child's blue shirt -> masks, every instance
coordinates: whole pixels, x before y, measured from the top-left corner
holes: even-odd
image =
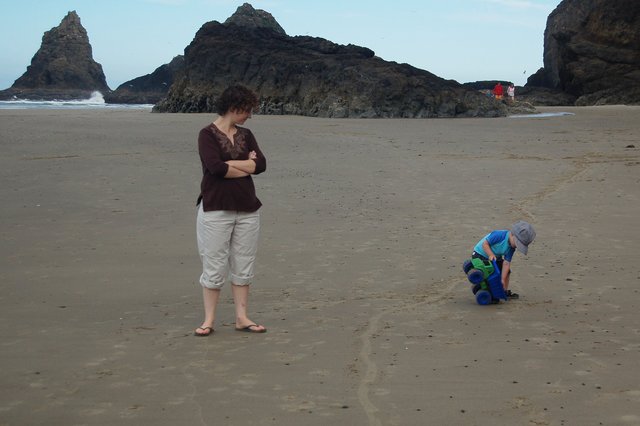
[[[486,239],[496,257],[502,256],[506,261],[511,262],[515,249],[509,245],[509,239],[510,231],[506,230],[495,230],[488,234],[478,242],[474,248],[475,252],[487,258],[489,257],[482,247],[482,242]]]

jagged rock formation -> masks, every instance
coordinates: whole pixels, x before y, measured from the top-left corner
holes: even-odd
[[[263,10],[255,10],[250,4],[246,3],[237,9],[235,13],[225,21],[224,25],[234,25],[246,28],[265,28],[270,29],[275,32],[282,35],[286,35],[285,31],[277,22],[271,14]]]
[[[504,116],[507,112],[505,106],[473,90],[467,90],[455,81],[442,79],[428,72],[408,65],[385,61],[374,56],[374,52],[366,48],[352,45],[339,45],[324,39],[305,36],[289,37],[271,15],[244,4],[223,24],[215,21],[204,24],[186,50],[184,72],[176,79],[167,96],[154,107],[155,112],[211,112],[216,99],[227,86],[234,83],[242,83],[255,90],[260,96],[259,112],[263,114],[290,114],[329,117],[444,117],[467,116]]]
[[[177,73],[181,72],[184,66],[184,57],[178,54],[170,63],[162,65],[150,74],[133,79],[122,84],[114,91],[104,95],[105,102],[110,103],[137,104],[155,104],[167,95]]]
[[[25,73],[15,81],[11,88],[0,92],[0,98],[6,99],[14,96],[23,99],[43,100],[89,98],[93,91],[105,92],[109,90],[101,65],[93,60],[91,47],[86,31],[82,25],[79,17],[75,11],[71,11],[64,17],[59,26],[53,28],[43,35],[41,47],[34,56]]]
[[[564,96],[567,101],[573,98],[578,105],[621,104],[640,104],[640,2],[625,0],[564,0],[548,17],[544,41],[544,67],[529,78],[526,87],[544,87],[552,90],[546,92],[547,96],[552,95],[557,99]]]

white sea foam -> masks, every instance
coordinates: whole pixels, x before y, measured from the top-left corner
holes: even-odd
[[[105,103],[104,98],[101,92],[97,91],[94,91],[86,102],[92,104],[103,104]]]
[[[562,116],[575,115],[574,113],[566,112],[549,112],[547,113],[526,114],[514,115],[509,116],[509,118],[536,118],[555,117]]]
[[[17,99],[6,101],[0,101],[0,109],[83,109],[87,108],[134,109],[150,109],[154,106],[151,104],[113,104],[105,103],[102,93],[98,91],[94,91],[89,99],[67,100],[36,101]]]

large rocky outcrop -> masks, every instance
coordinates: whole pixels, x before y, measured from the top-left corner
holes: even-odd
[[[41,47],[34,56],[25,73],[15,81],[11,88],[0,92],[0,98],[5,99],[15,97],[23,99],[45,100],[89,98],[93,91],[105,92],[109,90],[101,65],[93,60],[91,47],[87,33],[80,21],[79,17],[75,11],[71,11],[64,17],[59,26],[53,28],[43,35]]]
[[[104,98],[107,103],[140,104],[155,104],[167,95],[169,89],[173,83],[176,75],[181,72],[184,66],[184,57],[178,54],[170,63],[162,65],[150,74],[133,79],[122,84],[114,91],[105,95]]]
[[[543,87],[552,89],[546,93],[574,98],[577,105],[620,104],[640,104],[640,2],[625,0],[563,0],[548,18],[544,41],[544,67],[529,78],[526,87]]]
[[[446,80],[406,64],[385,61],[374,56],[374,52],[366,48],[352,45],[339,45],[324,39],[305,36],[289,37],[271,15],[245,4],[223,24],[215,21],[204,24],[186,50],[184,72],[176,79],[167,96],[153,108],[158,112],[211,112],[216,99],[229,84],[242,83],[257,91],[260,96],[260,114],[291,114],[328,117],[444,117],[467,116],[502,116],[506,114],[505,106],[473,90],[467,90],[455,81]]]

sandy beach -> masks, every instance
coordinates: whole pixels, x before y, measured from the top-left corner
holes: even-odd
[[[213,118],[207,114],[153,114],[143,110],[0,110],[0,227],[0,425],[640,425],[640,271],[635,255],[640,239],[640,107],[538,108],[542,112],[570,112],[574,115],[533,118],[394,120],[325,119],[285,116],[256,116],[248,122],[268,160],[267,171],[254,179],[263,207],[257,274],[250,300],[251,317],[269,328],[264,336],[235,332],[231,289],[225,287],[213,337],[195,338],[192,331],[201,321],[200,265],[195,244],[195,204],[201,173],[196,146],[197,132]],[[520,218],[535,225],[538,235],[527,256],[515,254],[511,286],[522,298],[492,306],[477,306],[460,266],[478,240],[492,229],[505,228]]]

